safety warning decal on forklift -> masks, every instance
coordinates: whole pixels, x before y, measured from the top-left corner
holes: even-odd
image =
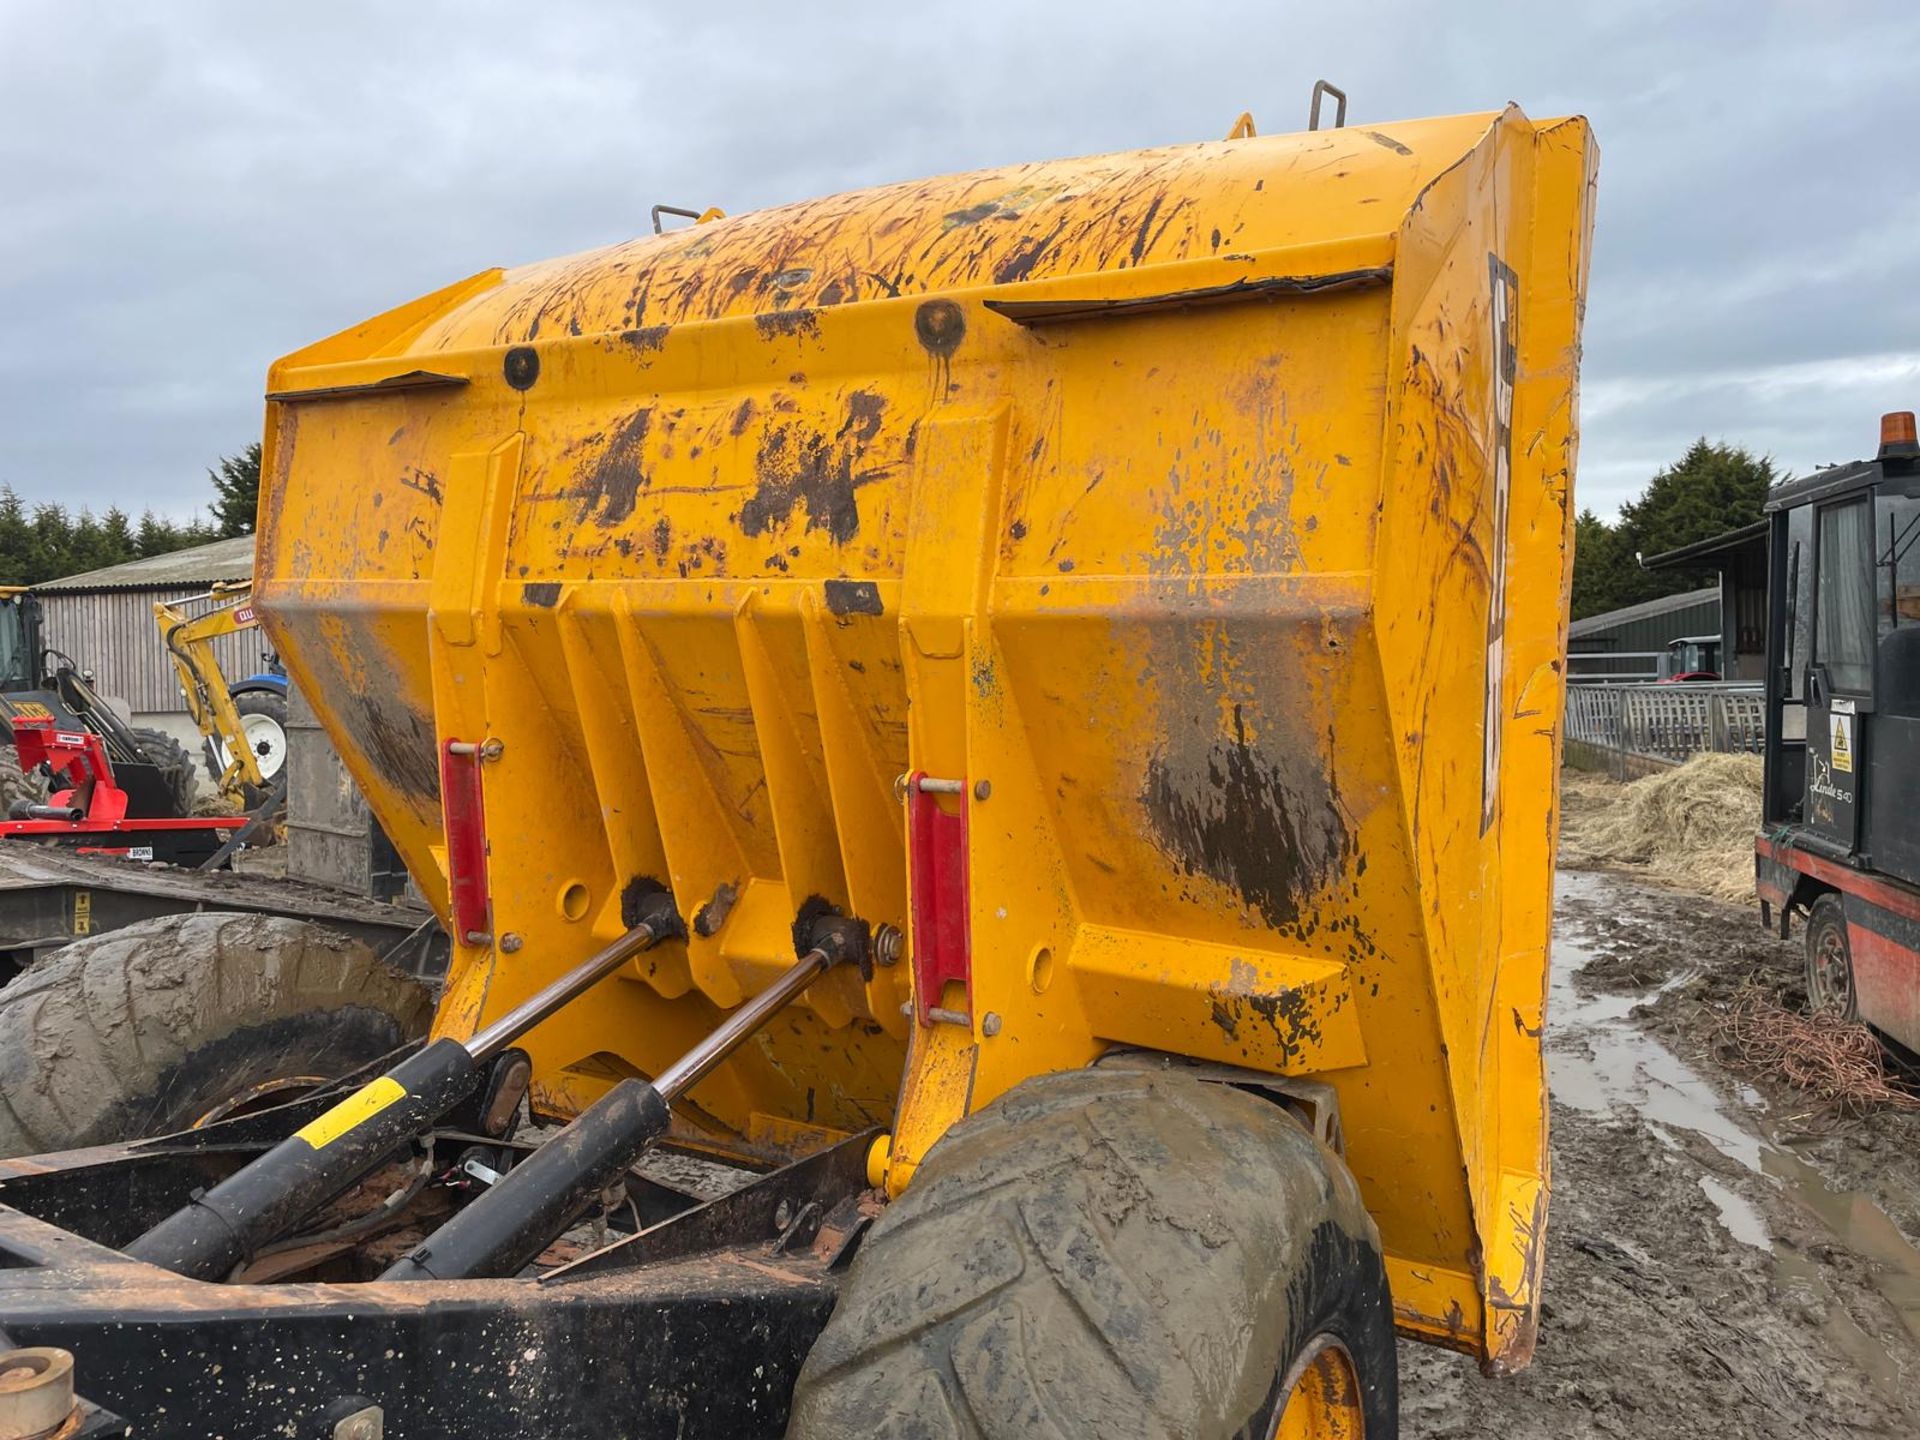
[[[319,1150],[405,1096],[407,1092],[397,1081],[383,1075],[295,1132],[296,1137],[306,1141],[314,1150]]]
[[[1836,710],[1830,713],[1830,761],[1832,771],[1842,773],[1853,773],[1852,741],[1853,715]]]

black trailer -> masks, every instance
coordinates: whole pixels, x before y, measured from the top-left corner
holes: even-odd
[[[141,1144],[0,1164],[0,1323],[15,1344],[70,1352],[86,1426],[63,1437],[121,1435],[133,1415],[143,1440],[290,1436],[304,1440],[540,1434],[748,1437],[781,1434],[796,1374],[831,1312],[845,1267],[880,1207],[865,1178],[871,1134],[849,1136],[712,1200],[654,1173],[662,1156],[624,1173],[624,1199],[599,1247],[557,1245],[521,1279],[368,1280],[346,1253],[368,1254],[364,1240],[324,1238],[274,1257],[298,1282],[260,1280],[261,1262],[232,1285],[189,1279],[123,1253],[132,1240],[322,1111],[337,1091],[289,1107]],[[412,1218],[459,1167],[487,1171],[534,1147],[439,1130],[426,1139],[416,1173],[436,1176]],[[369,1215],[381,1195],[409,1184],[396,1164],[365,1188]]]
[[[672,1123],[668,1106],[835,964],[869,964],[866,927],[825,910],[796,932],[797,963],[655,1078],[627,1078],[547,1144],[530,1145],[515,1133],[531,1070],[517,1037],[661,939],[685,931],[664,890],[653,891],[626,935],[474,1035],[409,1046],[286,1103],[155,1138],[0,1162],[0,1376],[59,1389],[47,1403],[67,1419],[64,1437],[136,1433],[157,1440],[290,1436],[339,1440],[533,1433],[734,1437],[780,1434],[798,1372],[833,1309],[844,1269],[883,1207],[867,1167],[877,1135],[795,1125],[769,1132],[732,1183],[696,1188],[653,1141],[698,1143]]]
[[[380,902],[297,881],[232,871],[205,871],[17,842],[0,845],[0,984],[55,949],[147,919],[184,912],[232,912],[282,916],[314,921],[357,939],[400,968],[429,979],[445,973],[447,944],[429,910],[417,904]]]
[[[1757,887],[1764,921],[1786,937],[1795,914],[1805,919],[1809,995],[1815,1006],[1860,1019],[1909,1049],[1920,1049],[1920,785],[1920,451],[1912,412],[1885,416],[1875,459],[1836,467],[1776,486],[1768,498],[1769,566],[1763,826],[1756,842]]]

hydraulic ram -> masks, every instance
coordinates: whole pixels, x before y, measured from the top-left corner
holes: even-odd
[[[420,1050],[161,1222],[127,1247],[127,1255],[192,1278],[218,1280],[351,1186],[414,1136],[426,1130],[479,1087],[487,1061],[541,1021],[659,941],[685,933],[668,893],[657,889],[647,896],[640,921],[627,933],[466,1041],[445,1037]]]

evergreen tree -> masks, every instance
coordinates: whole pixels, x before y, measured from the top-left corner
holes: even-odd
[[[1575,546],[1571,609],[1574,619],[1611,609],[1616,584],[1615,575],[1619,559],[1619,540],[1612,526],[1603,521],[1589,508],[1581,510],[1575,520]]]
[[[210,521],[198,512],[184,524],[145,510],[136,524],[125,511],[114,505],[97,517],[86,507],[74,514],[55,501],[28,506],[10,485],[0,484],[0,585],[31,585],[252,532],[257,508],[261,446],[255,442],[237,455],[221,458],[209,475],[214,490]]]
[[[1640,496],[1622,506],[1618,522],[1608,525],[1587,509],[1576,518],[1573,618],[1579,618],[1700,587],[1713,582],[1714,571],[1644,570],[1636,557],[1649,557],[1717,536],[1760,519],[1768,488],[1786,478],[1769,457],[1756,457],[1742,447],[1701,439],[1693,443],[1679,462],[1656,473]]]
[[[237,456],[221,457],[216,468],[207,472],[215,490],[213,505],[213,538],[234,537],[254,532],[257,514],[262,448],[260,442],[254,442]]]
[[[119,564],[138,557],[137,541],[127,515],[115,505],[107,510],[101,521],[104,551],[110,556],[102,564]]]
[[[67,538],[65,562],[71,568],[69,573],[78,573],[103,567],[114,562],[106,558],[100,524],[90,512],[83,509],[71,524]]]
[[[158,517],[150,510],[143,513],[135,537],[136,558],[144,558],[162,554],[181,548],[177,527]]]
[[[33,573],[32,584],[72,572],[65,568],[69,557],[72,522],[64,507],[55,503],[44,503],[35,507],[30,521],[32,537],[29,555]]]
[[[29,584],[29,558],[33,537],[24,504],[10,486],[0,487],[0,584]]]

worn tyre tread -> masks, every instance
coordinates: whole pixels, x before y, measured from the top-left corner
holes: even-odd
[[[175,815],[184,817],[192,814],[197,785],[196,768],[190,752],[183,744],[164,731],[147,727],[132,727],[131,731],[150,761],[163,776],[173,802]]]
[[[931,1151],[866,1239],[828,1325],[804,1365],[794,1396],[790,1440],[854,1434],[971,1440],[975,1437],[1110,1435],[1148,1440],[1230,1440],[1273,1403],[1277,1368],[1325,1322],[1360,1332],[1369,1372],[1370,1440],[1392,1440],[1394,1388],[1391,1312],[1374,1229],[1347,1171],[1270,1100],[1180,1074],[1098,1069],[1037,1077],[957,1125]],[[1329,1297],[1313,1293],[1307,1277],[1335,1276]]]
[[[279,1074],[344,1072],[425,1031],[433,1001],[423,984],[381,963],[366,947],[314,923],[275,916],[202,912],[159,917],[65,946],[0,991],[0,1156],[35,1153],[164,1132],[186,1123],[231,1092]]]
[[[0,744],[0,818],[8,816],[14,803],[24,800],[37,804],[45,802],[49,792],[44,776],[36,773],[30,774],[21,769],[18,752],[14,744]]]
[[[1851,939],[1848,930],[1844,901],[1838,892],[1827,892],[1818,896],[1808,910],[1804,933],[1803,970],[1810,1008],[1817,1005],[1819,992],[1816,975],[1818,937],[1824,928],[1831,927],[1837,930],[1843,951],[1847,958],[1848,990],[1845,1006],[1836,1013],[1841,1020],[1857,1022],[1859,1001],[1857,978],[1854,974]]]

